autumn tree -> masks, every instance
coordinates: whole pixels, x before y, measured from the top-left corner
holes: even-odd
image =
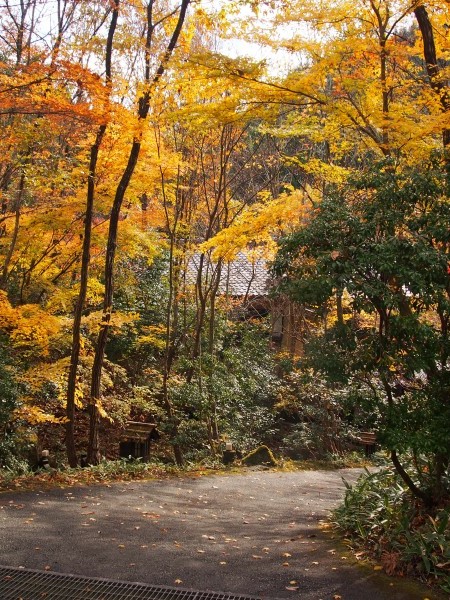
[[[150,109],[150,102],[153,89],[158,84],[168,65],[169,60],[178,42],[186,16],[190,0],[183,0],[180,7],[165,14],[156,13],[157,5],[151,0],[145,7],[144,33],[142,39],[144,47],[144,69],[141,83],[143,90],[139,97],[138,102],[136,129],[126,165],[116,189],[109,222],[108,241],[106,250],[105,273],[104,277],[105,291],[103,303],[103,315],[96,347],[94,362],[92,373],[90,414],[91,412],[88,454],[88,461],[94,464],[99,461],[98,416],[97,404],[100,400],[100,388],[102,368],[112,309],[114,264],[117,240],[117,234],[121,207],[140,154],[142,142],[142,130]],[[153,44],[155,40],[155,31],[167,26],[172,18],[174,22],[172,32],[168,42],[162,50],[155,68],[155,58],[153,54]]]
[[[77,460],[74,433],[77,373],[81,346],[81,321],[87,293],[91,247],[91,239],[97,166],[98,156],[107,125],[104,121],[99,126],[90,153],[87,192],[86,208],[84,216],[84,230],[80,277],[80,287],[74,311],[74,315],[71,356],[67,387],[66,414],[67,418],[66,433],[66,442],[68,461],[71,467],[77,467]],[[117,25],[119,10],[119,1],[117,0],[113,6],[111,19],[106,42],[105,55],[105,83],[107,88],[111,88],[112,68],[112,54],[114,35]],[[109,109],[105,105],[105,112]]]

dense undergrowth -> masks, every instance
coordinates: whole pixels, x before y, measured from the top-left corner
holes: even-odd
[[[0,474],[0,491],[9,491],[21,489],[25,490],[43,487],[63,487],[75,485],[86,485],[98,483],[107,483],[117,481],[125,481],[151,479],[194,473],[207,473],[217,469],[218,465],[207,466],[188,464],[183,468],[156,462],[143,462],[139,460],[130,461],[124,459],[111,461],[101,461],[99,465],[73,469],[69,468],[28,470],[15,471],[10,469],[1,469]]]
[[[426,510],[418,500],[413,498],[398,475],[390,468],[385,467],[373,473],[366,472],[353,486],[348,485],[344,502],[334,513],[334,519],[339,528],[343,531],[352,547],[358,551],[358,556],[364,556],[377,560],[388,575],[408,575],[438,585],[446,592],[450,592],[450,509],[448,505],[436,508],[433,514]]]
[[[23,462],[16,468],[6,468],[0,469],[0,491],[25,490],[46,487],[53,487],[79,485],[87,485],[95,483],[107,483],[117,481],[141,480],[168,477],[206,475],[206,474],[244,470],[245,466],[239,460],[226,467],[219,456],[214,459],[188,462],[182,467],[177,466],[173,463],[155,460],[146,463],[140,460],[103,460],[99,465],[73,469],[62,466],[55,468],[32,470]],[[298,461],[277,457],[276,468],[273,464],[270,468],[285,471],[326,469],[336,469],[366,465],[366,459],[360,454],[353,452],[345,455],[335,456],[330,455],[326,460],[306,460]],[[254,468],[269,468],[267,464]]]

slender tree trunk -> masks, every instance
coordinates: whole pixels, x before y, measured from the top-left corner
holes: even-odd
[[[422,5],[413,10],[421,32],[423,43],[424,57],[426,64],[426,68],[431,87],[438,95],[444,112],[450,111],[450,97],[446,82],[440,75],[435,44],[433,30],[426,7]],[[444,128],[442,134],[444,150],[449,148],[450,142],[450,129]],[[447,155],[447,163],[450,163],[450,159]]]
[[[90,410],[90,423],[88,453],[88,461],[93,464],[98,464],[100,456],[99,447],[99,434],[98,430],[99,420],[98,404],[101,394],[101,379],[105,350],[110,324],[112,310],[114,275],[114,264],[117,242],[117,235],[121,206],[137,163],[141,148],[141,137],[137,136],[134,140],[130,151],[127,164],[116,191],[110,217],[105,265],[105,288],[103,306],[103,314],[97,343],[92,372]],[[141,125],[147,118],[150,106],[150,91],[149,87],[152,82],[150,78],[151,58],[150,54],[154,25],[152,19],[153,0],[147,6],[147,28],[145,74],[144,81],[146,90],[139,100],[138,118]],[[190,0],[182,0],[177,22],[161,63],[158,68],[153,79],[153,83],[157,83],[163,74],[180,35]]]
[[[163,169],[160,167],[161,179],[161,188],[167,228],[167,234],[170,240],[169,253],[169,294],[166,311],[164,360],[163,373],[162,399],[169,425],[169,437],[174,453],[176,464],[181,467],[184,463],[184,458],[182,448],[176,440],[178,433],[179,420],[173,407],[169,392],[169,380],[176,351],[176,338],[179,331],[179,278],[180,268],[179,259],[176,255],[176,234],[179,222],[185,208],[184,195],[181,193],[181,207],[177,201],[175,205],[173,222],[170,221],[169,204],[166,194],[166,183]],[[157,136],[158,155],[160,159],[160,144]]]
[[[92,222],[95,192],[95,181],[99,150],[107,127],[106,123],[99,126],[95,141],[90,150],[90,157],[84,230],[80,277],[80,287],[74,313],[74,319],[72,333],[71,359],[68,378],[66,405],[66,446],[68,462],[71,467],[76,467],[78,462],[75,444],[75,403],[77,372],[81,347],[81,321],[87,293],[90,257]],[[106,84],[109,89],[111,81],[111,67],[113,40],[118,20],[119,0],[115,0],[114,8],[108,33],[105,58],[106,74]]]
[[[439,68],[434,37],[433,29],[426,7],[422,5],[417,7],[414,11],[415,16],[421,32],[423,43],[423,50],[427,73],[430,81],[430,85],[439,97],[443,112],[450,112],[450,96],[447,82],[447,78],[443,78]],[[444,492],[443,483],[443,478],[448,467],[448,457],[439,453],[435,455],[434,468],[434,476],[435,480],[433,492],[433,499],[437,502],[441,499]],[[444,150],[444,155],[448,182],[450,178],[450,128],[443,128],[442,133],[442,139]]]
[[[395,451],[396,450],[391,450],[391,459],[395,467],[397,472],[410,490],[415,496],[423,501],[425,505],[429,507],[433,505],[434,501],[432,497],[428,494],[416,486],[414,482],[406,471],[401,464]]]
[[[222,272],[222,261],[220,260],[217,266],[214,285],[212,287],[210,297],[209,331],[208,336],[208,350],[210,357],[210,364],[214,365],[216,328],[216,300],[220,284]],[[210,381],[209,390],[210,416],[210,423],[212,442],[211,446],[214,450],[214,442],[219,441],[219,431],[217,415],[217,403],[212,388],[212,381]],[[210,374],[210,378],[213,378],[213,370]]]
[[[25,173],[22,172],[19,183],[15,204],[15,216],[14,227],[12,237],[2,271],[0,282],[0,289],[5,289],[7,282],[9,273],[8,272],[17,241],[20,225],[21,210],[25,183]]]
[[[178,432],[178,419],[173,408],[169,394],[168,383],[175,354],[175,335],[178,329],[178,267],[175,263],[175,236],[176,226],[178,219],[176,219],[174,226],[170,234],[169,277],[169,294],[166,318],[166,340],[164,362],[163,383],[162,390],[164,407],[170,425],[169,436],[171,439],[175,460],[178,466],[182,466],[184,463],[183,453],[180,444],[172,440],[176,439]]]
[[[434,460],[434,483],[432,493],[433,500],[438,506],[444,498],[447,492],[446,488],[444,484],[444,478],[446,474],[449,464],[449,458],[446,454],[442,453],[436,453]]]
[[[66,408],[66,446],[68,462],[71,467],[76,467],[78,463],[75,444],[75,404],[77,372],[81,347],[81,321],[86,298],[89,272],[92,220],[94,201],[95,175],[99,149],[107,125],[103,125],[99,127],[94,145],[91,147],[86,210],[80,278],[80,288],[74,312],[74,319],[72,333],[71,359],[68,378]]]
[[[103,312],[93,365],[91,384],[91,399],[89,408],[90,418],[88,453],[88,463],[93,464],[98,464],[100,459],[99,438],[99,413],[98,406],[101,396],[101,380],[105,349],[107,341],[112,313],[114,274],[114,264],[117,241],[117,236],[120,211],[124,197],[136,165],[141,146],[141,140],[135,140],[131,149],[127,165],[117,189],[110,217],[105,266],[105,288],[103,304]]]
[[[206,305],[208,293],[203,290],[203,271],[205,254],[201,254],[200,257],[196,281],[196,299],[197,305],[195,325],[194,336],[193,334],[194,340],[191,353],[191,365],[187,372],[186,377],[187,384],[192,381],[195,371],[195,364],[201,353],[202,349],[202,333],[206,312]]]
[[[380,79],[382,91],[382,109],[383,113],[382,134],[382,142],[381,149],[385,157],[389,157],[391,153],[389,139],[389,121],[388,123],[390,106],[389,97],[389,92],[387,82],[387,59],[386,42],[384,29],[382,29],[380,33],[382,37],[380,43],[381,47],[380,52]]]

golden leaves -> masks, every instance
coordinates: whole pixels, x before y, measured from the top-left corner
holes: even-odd
[[[253,251],[249,251],[249,257],[262,255],[269,259],[273,255],[276,246],[273,239],[274,233],[285,232],[298,223],[307,210],[305,204],[305,194],[300,190],[291,189],[282,193],[275,199],[268,199],[263,195],[262,202],[246,207],[235,221],[228,228],[224,229],[211,239],[201,245],[200,250],[205,251],[214,248],[213,259],[223,258],[227,261],[233,260],[238,252],[252,243],[257,245]]]
[[[13,308],[9,301],[5,292],[0,291],[0,328],[9,333],[10,339],[13,349],[18,351],[24,357],[31,359],[37,359],[47,356],[49,353],[50,346],[55,336],[59,333],[62,321],[43,310],[37,305],[33,304],[29,304]]]
[[[65,423],[67,419],[57,417],[54,415],[47,412],[43,409],[34,405],[24,404],[13,412],[13,419],[20,421],[24,421],[32,425],[36,425],[44,423]]]

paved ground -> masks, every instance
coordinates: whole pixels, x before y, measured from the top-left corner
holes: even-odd
[[[6,494],[0,496],[0,564],[113,579],[257,596],[267,599],[287,598],[306,600],[432,600],[438,597],[425,588],[383,576],[377,571],[352,562],[329,532],[321,530],[320,523],[343,495],[342,476],[351,481],[358,475],[356,470],[284,473],[257,471],[244,475],[217,476],[175,479],[37,492]]]

